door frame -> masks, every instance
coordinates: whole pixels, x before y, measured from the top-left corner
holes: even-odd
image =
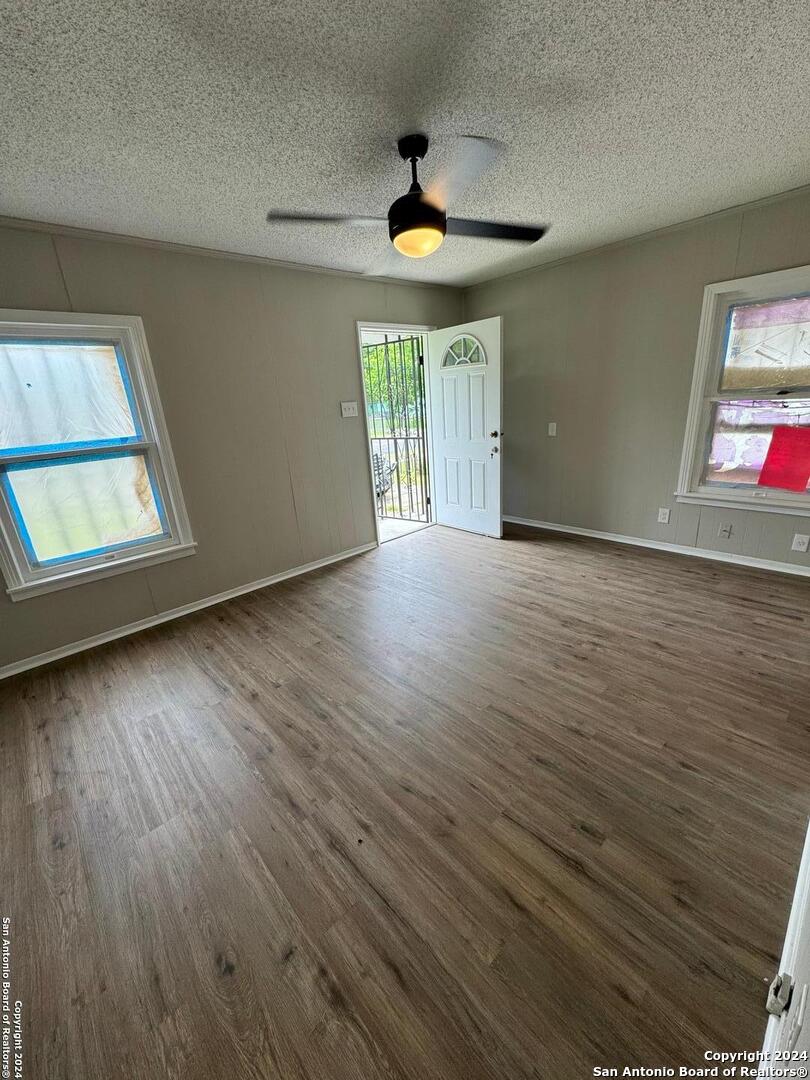
[[[362,331],[389,332],[407,335],[424,335],[435,329],[435,325],[413,324],[402,322],[384,322],[364,320],[356,320],[357,353],[357,362],[359,366],[363,408],[362,412],[363,428],[367,451],[369,485],[372,502],[376,545],[380,547],[379,521],[376,508],[375,482],[367,412],[367,398],[364,375],[362,350],[363,346]],[[426,429],[425,433],[428,461],[428,491],[430,499],[431,509],[435,506],[433,456],[432,441],[430,431],[431,406],[428,373],[425,369],[427,362],[427,356],[423,355],[423,376],[426,411]]]
[[[808,825],[791,904],[786,931],[777,973],[788,972],[797,980],[796,962],[798,958],[801,936],[807,932],[807,923],[810,916],[810,822]],[[798,1008],[797,994],[794,988],[793,999],[788,1010],[780,1016],[772,1015],[768,1017],[763,1043],[762,1052],[770,1055],[762,1060],[762,1066],[774,1065],[773,1052],[784,1047],[779,1045],[785,1025],[793,1017],[789,1008]]]

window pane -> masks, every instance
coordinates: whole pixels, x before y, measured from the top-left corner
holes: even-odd
[[[756,486],[769,448],[774,427],[778,425],[794,425],[810,429],[810,400],[778,400],[739,401],[717,404],[713,409],[711,447],[702,482],[706,484],[728,484]]]
[[[810,296],[802,296],[759,303],[736,305],[731,308],[727,342],[721,388],[727,390],[767,387],[810,386]]]
[[[473,338],[468,336],[462,336],[450,345],[446,351],[442,361],[442,367],[448,367],[472,364],[484,363],[485,359],[482,350]]]
[[[31,562],[39,565],[160,538],[168,534],[158,495],[149,473],[143,454],[117,455],[22,466],[9,466],[3,481]]]
[[[0,451],[19,451],[77,443],[124,442],[139,436],[129,399],[124,366],[114,345],[101,343],[19,342],[0,339]]]

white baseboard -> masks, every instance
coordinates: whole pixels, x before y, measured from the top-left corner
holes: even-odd
[[[66,645],[10,664],[0,668],[0,680],[120,638],[136,633],[236,597],[360,554],[379,547],[376,541],[299,566],[278,573],[263,579],[244,584],[220,593]]]
[[[799,576],[810,577],[810,567],[789,563],[706,549],[697,548],[648,539],[565,525],[509,515],[504,515],[503,522],[509,522],[545,530],[605,540],[629,545],[649,548],[668,552]]]

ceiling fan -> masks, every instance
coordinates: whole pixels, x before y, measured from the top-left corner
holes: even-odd
[[[445,234],[534,243],[547,232],[547,226],[518,225],[471,219],[448,217],[446,208],[501,155],[500,145],[491,139],[464,136],[463,150],[457,161],[425,193],[418,181],[417,164],[427,153],[429,142],[425,134],[412,134],[400,138],[397,145],[401,157],[411,164],[412,182],[407,193],[394,201],[389,209],[387,218],[308,214],[291,214],[270,210],[267,221],[322,224],[343,224],[359,227],[375,227],[387,221],[390,241],[401,254],[414,258],[421,258],[432,254],[442,244]]]

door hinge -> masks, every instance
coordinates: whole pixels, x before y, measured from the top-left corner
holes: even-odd
[[[418,359],[419,364],[420,366],[424,366],[424,359],[422,355],[420,355]]]
[[[426,496],[426,505],[430,505],[431,504],[431,500],[430,496]]]
[[[766,1005],[766,1012],[779,1017],[789,1008],[793,986],[793,979],[788,973],[781,973],[776,975],[771,984],[768,993]]]

